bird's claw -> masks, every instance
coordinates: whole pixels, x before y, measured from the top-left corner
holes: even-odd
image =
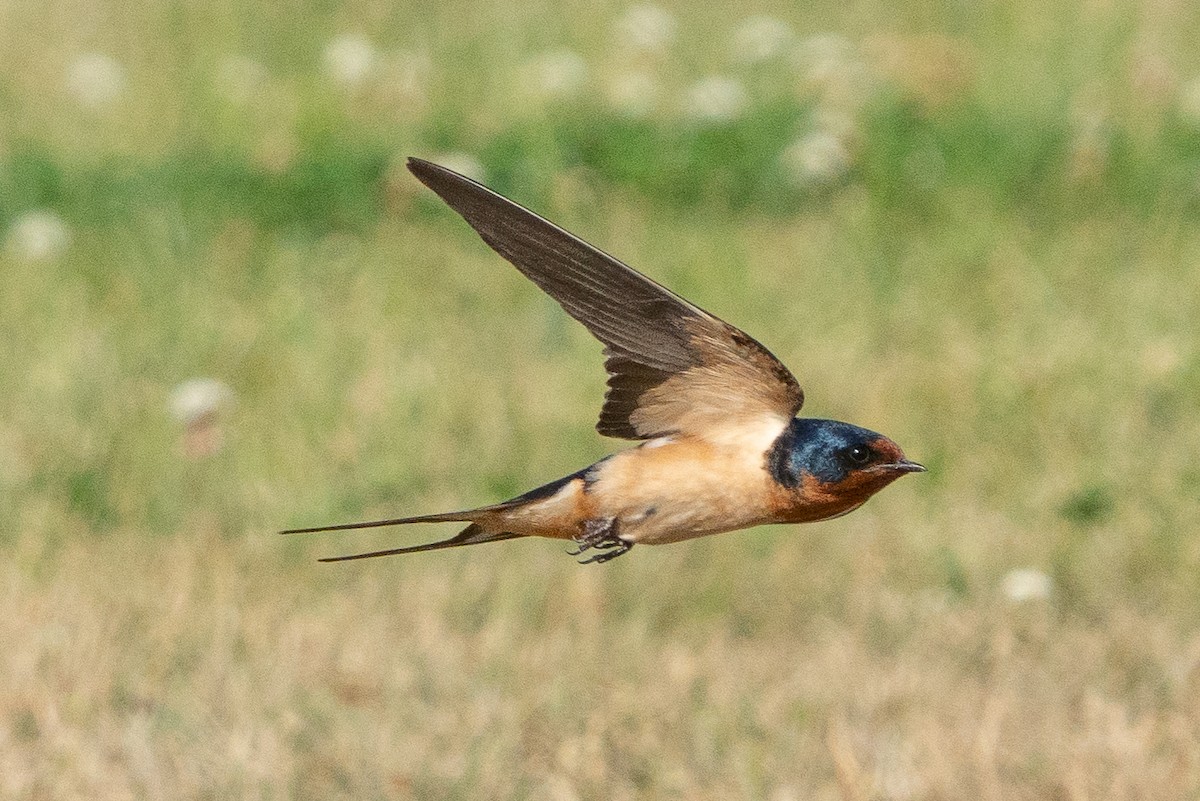
[[[573,539],[578,546],[577,550],[568,551],[568,555],[577,556],[589,550],[600,551],[586,559],[580,561],[580,564],[602,564],[626,553],[631,550],[634,544],[617,536],[617,522],[615,518],[585,520],[582,531]]]

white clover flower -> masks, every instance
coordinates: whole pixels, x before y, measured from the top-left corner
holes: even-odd
[[[327,75],[341,85],[352,88],[360,85],[366,81],[374,71],[378,62],[378,55],[370,42],[360,35],[346,34],[336,38],[327,45],[324,52],[324,64]]]
[[[1194,126],[1200,127],[1200,75],[1185,82],[1180,86],[1177,101],[1178,111],[1185,120]]]
[[[25,262],[34,263],[51,262],[61,257],[70,245],[71,237],[70,230],[58,215],[49,210],[39,209],[23,213],[14,220],[6,236],[5,245],[7,252],[13,257]]]
[[[736,119],[744,112],[749,100],[746,90],[739,81],[723,76],[710,76],[695,83],[687,92],[684,99],[684,111],[690,118],[704,122],[727,122]]]
[[[633,49],[653,52],[665,49],[675,37],[679,25],[671,13],[654,4],[641,4],[630,7],[615,23],[616,32],[621,42]]]
[[[785,22],[769,15],[754,15],[743,20],[734,31],[731,43],[732,56],[735,60],[743,63],[754,64],[765,62],[780,56],[789,46],[795,38],[794,30]]]
[[[657,105],[661,92],[659,84],[653,75],[644,71],[628,71],[614,76],[605,84],[605,94],[610,104],[618,111],[628,117],[639,118],[649,115]]]
[[[1158,378],[1169,376],[1179,369],[1184,362],[1184,354],[1179,347],[1179,343],[1171,339],[1162,339],[1144,346],[1141,356],[1141,364],[1145,373],[1153,377]]]
[[[851,162],[849,153],[839,138],[829,132],[817,130],[808,134],[787,147],[781,155],[780,160],[784,171],[794,184],[801,187],[810,187],[832,184],[844,177],[849,170]]]
[[[793,63],[807,81],[822,83],[836,76],[838,72],[845,70],[848,65],[856,61],[854,44],[842,35],[825,33],[806,38],[797,44],[793,56]]]
[[[223,97],[237,104],[241,105],[249,103],[264,84],[268,77],[267,69],[256,60],[240,55],[229,55],[224,58],[218,66],[215,78],[216,88]]]
[[[1014,603],[1049,599],[1053,589],[1053,581],[1048,575],[1036,569],[1030,568],[1022,568],[1009,571],[1002,579],[1002,590],[1007,599]]]
[[[567,97],[577,94],[585,84],[587,77],[587,64],[577,52],[564,48],[542,53],[534,57],[526,66],[524,72],[531,88],[535,93],[547,97]]]
[[[459,151],[453,151],[433,156],[429,160],[481,183],[486,181],[486,170],[480,161],[470,154]]]
[[[78,56],[68,68],[66,79],[67,89],[79,104],[87,108],[97,109],[109,106],[116,102],[125,90],[127,81],[124,67],[114,59],[105,55],[94,53],[86,53]]]
[[[225,384],[217,379],[207,378],[196,378],[187,380],[175,387],[170,396],[168,406],[171,416],[178,422],[188,427],[202,426],[212,421],[218,413],[232,405],[234,398],[233,391]]]

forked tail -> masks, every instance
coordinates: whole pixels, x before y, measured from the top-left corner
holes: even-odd
[[[297,534],[369,528],[425,522],[473,521],[457,535],[448,539],[425,544],[336,557],[321,558],[320,562],[334,562],[429,551],[461,546],[506,540],[522,536],[509,532],[488,532],[474,520],[482,517],[480,510],[456,512],[316,527],[285,530],[280,534]]]

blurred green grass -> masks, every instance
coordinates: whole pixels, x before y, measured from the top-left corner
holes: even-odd
[[[1188,7],[1022,2],[986,7],[918,2],[765,8],[795,32],[776,56],[748,64],[728,44],[743,21],[731,6],[671,5],[675,36],[659,49],[631,44],[628,6],[468,5],[9,4],[0,11],[0,293],[0,518],[5,580],[0,697],[0,794],[17,798],[186,796],[860,798],[1187,796],[1195,792],[1198,569],[1200,199],[1200,15]],[[848,419],[890,434],[932,471],[896,486],[850,517],[813,527],[767,529],[633,554],[600,570],[578,568],[551,543],[519,543],[334,569],[314,557],[436,534],[432,530],[279,541],[277,528],[487,503],[576,469],[616,447],[591,431],[604,386],[598,345],[413,182],[401,167],[406,155],[476,160],[487,181],[760,338],[802,378],[811,415]],[[234,401],[189,428],[171,411],[184,380],[200,376],[226,384]],[[1025,566],[1050,576],[1050,598],[1008,601],[1003,576]],[[742,87],[741,108],[711,86],[698,107],[696,83],[716,73]],[[563,47],[579,55],[584,77],[550,91],[543,76],[571,73]],[[629,105],[631,74],[653,77],[658,93]]]

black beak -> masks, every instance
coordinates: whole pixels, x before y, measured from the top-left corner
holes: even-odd
[[[873,468],[891,473],[914,473],[925,472],[926,468],[920,464],[906,459],[902,459],[896,462],[877,465]]]

